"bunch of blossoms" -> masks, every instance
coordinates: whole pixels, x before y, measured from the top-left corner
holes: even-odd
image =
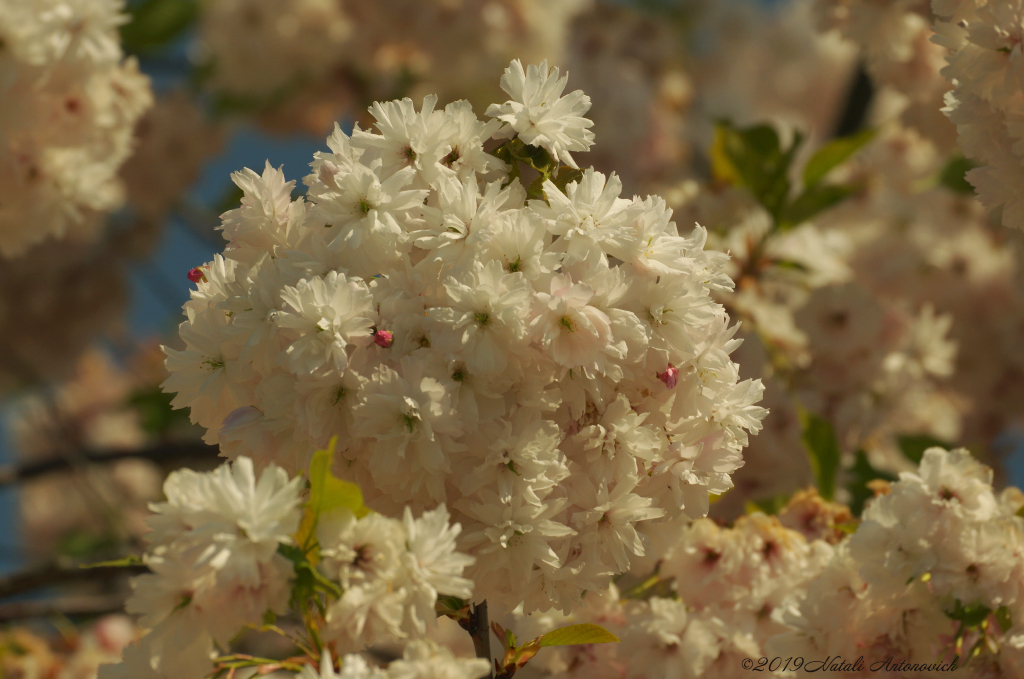
[[[61,636],[56,639],[40,635],[28,627],[11,626],[0,632],[0,671],[6,677],[32,677],[45,676],[66,679],[95,679],[98,667],[102,664],[117,661],[124,647],[138,637],[138,630],[126,615],[107,615],[84,627],[78,629],[63,627]]]
[[[498,93],[491,76],[516,56],[535,62],[545,58],[560,62],[571,20],[590,6],[592,0],[465,0],[455,3],[444,0],[393,0],[386,3],[362,0],[202,0],[199,24],[200,52],[211,67],[210,87],[213,94],[260,109],[262,123],[276,129],[306,129],[318,135],[330,129],[332,120],[361,114],[372,101],[399,93],[418,96],[437,91],[444,99],[465,97],[476,103],[490,102]]]
[[[856,282],[886,306],[935,310],[935,317],[952,319],[947,331],[949,341],[963,348],[985,346],[985,351],[958,351],[953,357],[951,374],[929,398],[920,400],[921,410],[910,433],[926,433],[945,441],[961,441],[975,449],[994,452],[996,438],[1021,417],[1018,404],[1024,395],[1018,374],[1024,365],[1024,349],[1018,340],[1024,319],[1024,290],[1020,276],[1020,235],[993,224],[967,186],[936,181],[954,165],[919,133],[894,124],[883,127],[877,139],[844,172],[864,189],[831,212],[827,223],[832,230],[846,234],[854,244],[849,260]]]
[[[334,667],[333,654],[349,654],[342,660],[346,677],[376,676],[358,653],[374,643],[412,640],[404,662],[389,676],[427,679],[431,668],[448,667],[452,676],[474,679],[488,670],[486,660],[457,660],[423,640],[434,621],[437,595],[470,597],[473,583],[460,576],[472,558],[454,550],[460,526],[450,524],[443,505],[416,518],[407,508],[401,521],[369,512],[360,499],[358,488],[338,480],[327,472],[333,450],[322,450],[315,456],[309,472],[310,496],[302,510],[301,476],[290,479],[283,469],[271,464],[257,475],[251,459],[242,457],[206,474],[183,469],[171,474],[164,485],[165,502],[151,505],[149,544],[142,561],[153,571],[132,580],[134,593],[127,603],[127,612],[141,615],[139,625],[147,631],[138,643],[126,648],[122,664],[101,667],[100,679],[149,677],[195,679],[249,665],[269,665],[310,675],[309,663],[323,660],[323,671]],[[305,657],[277,663],[219,652],[244,628],[260,628],[289,637]],[[301,618],[305,629],[301,635],[292,635],[268,621],[289,612]],[[414,667],[422,659],[422,672]]]
[[[861,672],[826,672],[825,677],[871,676],[871,664],[888,659],[932,666],[911,676],[946,676],[936,664],[950,663],[956,655],[972,676],[1017,677],[1024,669],[1024,591],[1024,520],[1018,515],[1024,496],[1013,487],[996,496],[992,487],[992,471],[975,461],[964,448],[949,452],[934,447],[925,452],[918,471],[903,473],[887,492],[870,502],[855,533],[837,548],[833,558],[807,586],[805,599],[791,603],[778,619],[792,629],[768,642],[767,654],[810,658],[839,657],[851,661],[862,655],[866,661]],[[894,670],[892,676],[907,676]]]
[[[866,70],[876,88],[875,114],[891,118],[899,117],[901,122],[934,142],[945,152],[951,152],[955,146],[955,131],[941,113],[943,98],[950,86],[940,72],[944,64],[945,49],[933,42],[931,0],[815,0],[815,7],[821,31],[834,31],[856,46],[864,60]]]
[[[785,183],[789,195],[781,208],[759,197],[723,163],[715,172],[720,185],[694,189],[680,210],[711,228],[714,245],[733,254],[726,272],[738,280],[738,290],[719,293],[721,301],[756,335],[756,341],[744,343],[739,361],[748,375],[764,378],[773,418],[746,454],[747,464],[736,476],[737,492],[728,494],[716,511],[720,517],[740,513],[746,500],[768,498],[797,490],[811,481],[811,471],[800,451],[801,427],[797,404],[831,422],[845,451],[866,450],[875,466],[897,472],[910,466],[899,451],[897,436],[925,434],[952,441],[960,434],[958,411],[948,385],[956,354],[956,343],[949,336],[953,320],[948,313],[938,313],[930,300],[909,300],[885,292],[856,279],[849,260],[863,240],[873,237],[836,227],[836,213],[863,201],[870,178],[842,173],[838,165],[826,175],[845,182],[810,177],[798,193]],[[806,217],[788,217],[790,208],[825,185],[851,195],[830,210]],[[741,145],[758,129],[768,135],[768,128],[725,128],[718,133]],[[827,144],[804,167],[810,167],[831,148]]]
[[[709,494],[727,491],[749,432],[761,428],[760,382],[741,380],[729,354],[737,345],[728,317],[710,293],[730,289],[722,254],[703,250],[705,229],[680,237],[661,198],[621,198],[619,178],[577,168],[572,153],[590,148],[589,100],[580,90],[561,96],[568,78],[543,64],[525,69],[514,60],[501,81],[511,100],[487,108],[491,121],[479,121],[464,100],[436,110],[433,96],[417,111],[409,99],[373,105],[378,132],[336,130],[307,178],[308,199],[291,200],[292,184],[268,165],[262,176],[248,170],[234,176],[245,193],[241,207],[223,215],[228,248],[197,273],[198,285],[179,330],[188,348],[167,352],[170,375],[164,386],[229,457],[249,453],[261,462],[302,469],[309,447],[339,436],[338,475],[360,483],[370,505],[389,513],[407,505],[418,511],[446,501],[466,530],[460,546],[478,559],[468,575],[476,582],[476,596],[511,608],[525,601],[528,610],[571,607],[584,590],[600,588],[645,551],[645,525],[663,518],[706,515]],[[494,137],[505,141],[489,154],[483,144]],[[519,178],[537,168],[527,191]]]
[[[135,60],[123,60],[116,28],[125,21],[121,0],[1,0],[0,5],[0,165],[0,256],[8,257],[23,253],[27,247],[50,237],[89,237],[101,228],[105,214],[123,204],[123,189],[116,173],[130,153],[133,126],[152,101],[148,79],[139,73]]]
[[[947,95],[945,112],[956,126],[958,144],[967,157],[981,165],[967,173],[967,179],[975,187],[979,199],[987,209],[1000,211],[1002,224],[1009,227],[1024,228],[1024,205],[1018,188],[1024,176],[1024,158],[1020,150],[1021,133],[1018,121],[1022,111],[1021,58],[1021,41],[1024,34],[1024,6],[1015,0],[1006,2],[984,2],[980,0],[934,0],[936,42],[949,49],[948,66],[941,72],[953,83],[953,90]]]
[[[586,593],[582,607],[568,618],[554,613],[514,619],[516,633],[543,631],[567,621],[598,623],[622,637],[620,645],[571,647],[537,657],[523,672],[524,677],[554,676],[572,678],[735,677],[743,659],[763,656],[765,642],[788,629],[772,615],[806,590],[807,583],[816,578],[833,556],[833,546],[822,539],[808,539],[799,532],[783,526],[778,518],[758,512],[742,517],[731,527],[722,527],[706,518],[686,524],[678,521],[662,523],[653,538],[655,557],[636,563],[639,584],[629,589]]]

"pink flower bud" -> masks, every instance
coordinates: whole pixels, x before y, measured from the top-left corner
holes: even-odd
[[[200,267],[197,267],[190,270],[187,275],[188,279],[193,283],[197,283],[201,281],[207,281],[204,273]]]
[[[679,370],[670,363],[664,372],[657,373],[657,377],[670,389],[675,387],[678,382]]]
[[[377,330],[374,334],[374,338],[377,345],[383,348],[390,348],[394,341],[392,332],[384,330]]]

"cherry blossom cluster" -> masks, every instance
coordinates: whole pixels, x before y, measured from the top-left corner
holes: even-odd
[[[262,176],[248,170],[233,176],[245,193],[241,207],[223,215],[226,252],[197,271],[198,284],[179,331],[188,348],[167,351],[170,376],[164,385],[228,456],[244,454],[294,470],[304,468],[309,450],[339,436],[337,474],[362,486],[368,505],[388,514],[446,503],[466,530],[459,546],[478,559],[469,572],[477,596],[500,606],[526,602],[529,610],[572,606],[583,590],[599,588],[645,552],[644,526],[663,517],[702,516],[708,511],[708,494],[727,491],[749,432],[761,428],[760,381],[741,381],[729,354],[737,345],[727,314],[710,292],[731,289],[723,254],[704,250],[705,229],[680,236],[661,198],[621,198],[619,178],[577,168],[573,154],[592,146],[587,96],[580,91],[563,95],[567,77],[543,64],[525,69],[514,60],[501,81],[511,100],[491,105],[483,122],[463,100],[439,110],[430,96],[418,112],[410,99],[373,105],[377,131],[335,132],[313,162],[306,198],[291,199],[293,184],[268,165]]]
[[[200,679],[214,671],[215,653],[246,627],[260,627],[269,615],[288,613],[290,606],[306,605],[296,567],[311,567],[306,557],[315,550],[317,571],[326,582],[327,600],[318,637],[340,652],[359,652],[374,642],[422,639],[434,622],[437,595],[470,597],[473,584],[460,575],[473,558],[455,551],[455,539],[461,527],[448,524],[448,512],[442,505],[416,519],[408,510],[401,521],[370,513],[357,519],[352,509],[343,507],[310,515],[315,525],[316,545],[307,544],[315,533],[307,533],[303,544],[296,544],[300,535],[302,475],[291,479],[282,468],[270,464],[258,475],[250,458],[242,457],[207,474],[183,469],[170,474],[164,485],[165,502],[151,505],[149,544],[143,560],[151,572],[132,579],[133,595],[127,602],[127,612],[140,615],[139,625],[147,631],[138,643],[126,648],[122,664],[103,667],[101,678],[146,677]],[[426,651],[414,645],[405,661],[412,664]],[[402,676],[421,677],[415,671]],[[449,659],[457,668],[465,664]]]
[[[621,644],[590,648],[571,647],[539,657],[531,663],[529,676],[622,678],[671,677],[734,677],[743,659],[762,657],[767,640],[788,629],[777,621],[777,614],[795,593],[801,593],[833,557],[833,546],[824,540],[808,540],[803,534],[782,525],[777,517],[756,513],[740,518],[733,527],[725,528],[706,518],[684,525],[668,522],[653,539],[659,559],[648,559],[637,572],[656,566],[655,575],[629,590],[621,591],[613,587],[604,593],[588,592],[582,608],[569,619],[603,624],[622,638]],[[563,622],[565,616],[547,615],[516,620],[515,629],[532,633],[533,628],[547,629]]]
[[[653,541],[658,558],[639,563],[633,587],[586,593],[583,604],[568,617],[557,614],[509,617],[513,628],[527,635],[569,622],[601,623],[623,639],[619,645],[565,648],[536,658],[523,672],[524,677],[594,677],[611,679],[661,677],[734,677],[743,660],[765,657],[803,658],[807,667],[763,669],[767,676],[867,677],[881,672],[875,664],[890,659],[919,664],[951,663],[955,657],[968,676],[1015,677],[1021,672],[1024,653],[1021,629],[1024,519],[1018,515],[1024,495],[1014,487],[996,495],[992,487],[992,473],[963,449],[951,451],[928,449],[916,471],[906,472],[871,501],[858,526],[812,493],[800,493],[776,518],[757,512],[741,517],[732,527],[723,528],[706,518],[657,533]],[[850,665],[863,656],[863,672],[848,672],[810,662],[839,657]],[[949,675],[938,670],[912,675],[925,677]],[[827,524],[842,530],[820,530]]]
[[[992,489],[992,471],[975,460],[965,448],[951,451],[935,448],[926,451],[917,472],[904,472],[888,492],[870,503],[856,532],[838,548],[825,569],[807,585],[805,599],[788,607],[779,619],[792,629],[769,642],[769,654],[855,658],[861,655],[881,658],[893,656],[919,664],[957,656],[975,672],[971,676],[1017,677],[1024,667],[1021,621],[1024,611],[1021,584],[1024,580],[1024,520],[1017,513],[1024,504],[1024,495],[1013,487],[998,495]]]
[[[1024,175],[1024,159],[1019,150],[1020,133],[1016,122],[1021,112],[1020,56],[1024,8],[1018,2],[984,2],[973,0],[935,0],[933,8],[937,19],[934,27],[936,42],[949,50],[948,65],[942,72],[953,83],[953,90],[947,97],[944,111],[957,128],[957,141],[963,153],[981,166],[968,172],[967,178],[977,191],[978,198],[987,209],[1001,211],[1001,222],[1008,227],[1024,228],[1024,205],[1017,189]]]
[[[8,625],[0,634],[0,671],[5,676],[51,676],[66,679],[95,679],[98,667],[103,664],[117,661],[124,647],[136,639],[140,633],[128,616],[121,614],[104,616],[70,633],[67,628],[63,629],[64,634],[57,638],[41,635],[38,630],[28,626]]]
[[[104,215],[124,203],[124,190],[117,176],[119,167],[130,153],[133,126],[152,101],[148,78],[139,73],[136,61],[123,59],[117,29],[125,20],[123,0],[3,0],[0,4],[0,148],[0,257],[20,255],[27,247],[51,237],[89,238],[101,228]]]

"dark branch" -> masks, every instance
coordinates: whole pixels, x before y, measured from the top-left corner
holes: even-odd
[[[122,595],[87,595],[44,600],[23,601],[0,604],[0,623],[57,615],[72,617],[79,616],[96,616],[119,612],[123,612],[125,599]]]
[[[460,625],[469,633],[473,641],[476,656],[491,662],[490,639],[490,625],[488,619],[487,602],[484,601],[477,605],[471,605],[468,619],[460,621]]]
[[[847,96],[843,111],[832,136],[839,137],[849,136],[860,130],[864,125],[867,114],[874,92],[874,88],[869,76],[866,71],[864,65],[860,63],[857,68]]]
[[[163,443],[140,449],[108,451],[86,451],[78,455],[61,457],[29,462],[19,465],[10,465],[0,466],[0,487],[55,472],[69,470],[80,462],[85,462],[101,464],[127,459],[142,459],[162,463],[179,463],[185,461],[217,459],[218,448],[200,442],[190,443]]]
[[[145,566],[108,566],[89,568],[81,568],[79,564],[74,564],[64,560],[56,560],[37,567],[0,577],[0,600],[50,586],[82,581],[102,582],[148,571]]]

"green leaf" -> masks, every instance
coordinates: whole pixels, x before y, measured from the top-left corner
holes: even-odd
[[[953,611],[945,611],[946,616],[953,620],[957,621],[966,627],[974,627],[982,623],[993,611],[989,608],[979,603],[964,605],[958,598],[955,602]]]
[[[803,181],[805,189],[813,187],[833,169],[842,163],[868,143],[876,136],[877,130],[869,128],[850,136],[834,139],[817,150],[805,166],[803,174]]]
[[[127,398],[126,405],[135,411],[139,419],[140,426],[148,433],[158,436],[163,436],[177,429],[186,429],[192,427],[189,417],[189,409],[175,409],[170,405],[174,397],[174,393],[164,393],[158,386],[150,388],[136,390]]]
[[[561,165],[556,176],[552,181],[558,189],[564,193],[567,185],[572,182],[580,182],[583,176],[583,172],[581,170]]]
[[[601,626],[594,624],[577,624],[556,629],[549,632],[540,637],[540,647],[619,642],[616,636]]]
[[[866,486],[871,480],[882,479],[893,483],[897,478],[891,474],[875,469],[870,463],[864,450],[860,449],[856,452],[854,465],[850,470],[850,479],[847,489],[851,496],[850,508],[854,516],[860,516],[867,500],[873,497],[873,491]]]
[[[124,49],[130,53],[144,53],[153,52],[165,46],[185,32],[196,20],[199,14],[199,4],[197,0],[143,0],[145,1],[129,5],[130,21],[121,27],[121,38]]]
[[[956,156],[950,160],[940,173],[939,178],[939,183],[944,186],[957,193],[968,195],[974,195],[975,191],[974,188],[965,177],[966,173],[978,166],[973,161],[962,156]]]
[[[715,141],[712,150],[712,168],[718,178],[745,186],[778,223],[790,191],[788,171],[802,138],[799,134],[795,135],[793,142],[785,152],[781,148],[778,134],[770,126],[762,125],[739,129],[727,121],[721,121],[717,124]]]
[[[144,565],[143,559],[139,556],[135,555],[131,555],[120,559],[84,564],[79,567],[85,569],[105,567],[106,568],[113,567],[128,567]]]
[[[905,456],[916,464],[920,463],[926,450],[933,447],[940,447],[948,450],[951,446],[951,444],[926,434],[918,435],[897,435],[897,442],[899,447]]]
[[[831,424],[822,418],[800,407],[798,411],[802,427],[801,439],[807,453],[816,480],[819,493],[826,500],[834,499],[837,475],[840,465],[840,451],[839,444]]]
[[[819,213],[837,204],[856,191],[853,186],[827,184],[829,185],[816,185],[806,190],[791,203],[786,208],[779,222],[779,230],[785,230],[804,223]]]
[[[1005,606],[998,607],[994,614],[997,622],[1002,632],[1005,633],[1013,626],[1012,615],[1009,609]]]
[[[779,259],[775,259],[771,261],[771,265],[780,269],[796,271],[803,273],[807,273],[810,269],[804,264],[793,260]]]
[[[751,513],[760,511],[768,515],[776,515],[785,507],[790,498],[790,494],[781,494],[772,497],[746,501],[746,509],[747,513]]]
[[[358,485],[337,478],[331,472],[337,437],[333,437],[327,449],[316,451],[312,458],[309,471],[310,495],[296,538],[297,544],[304,547],[311,546],[319,517],[325,512],[340,508],[347,508],[357,517],[367,516],[369,509],[364,505],[362,494]]]

